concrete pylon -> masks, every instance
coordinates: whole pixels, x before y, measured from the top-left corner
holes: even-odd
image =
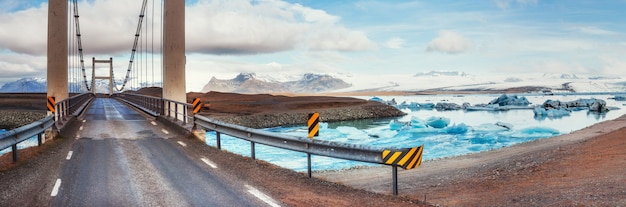
[[[47,53],[47,96],[54,96],[58,102],[68,98],[69,95],[68,90],[68,0],[49,0],[48,17],[48,30]]]
[[[163,78],[163,98],[181,102],[186,102],[186,84],[185,67],[186,63],[185,48],[185,0],[165,0],[164,29],[164,42],[163,57],[164,61]]]

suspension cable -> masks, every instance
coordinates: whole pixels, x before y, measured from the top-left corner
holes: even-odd
[[[91,90],[87,82],[87,80],[84,63],[83,49],[82,44],[82,40],[80,30],[79,15],[78,8],[78,4],[77,0],[73,0],[74,7],[74,11],[75,25],[77,42],[80,61],[80,68],[82,69],[82,73],[85,86],[85,87],[88,91],[92,91]]]
[[[155,77],[154,70],[154,29],[155,31],[154,26],[155,21],[154,16],[155,5],[154,0],[152,0],[152,15],[151,20],[152,20],[151,41],[151,57],[152,65],[151,63],[152,69],[152,86],[155,86],[154,75]]]
[[[134,44],[133,42],[133,47],[131,51],[131,55],[128,68],[126,74],[126,76],[123,83],[121,88],[118,88],[116,83],[115,83],[115,87],[117,91],[123,91],[126,85],[129,78],[130,73],[132,69],[132,66],[135,54],[137,49],[137,45],[141,30],[147,2],[147,0],[143,0],[141,11],[139,17],[139,22],[136,30]],[[114,82],[115,82],[115,79],[113,78]]]

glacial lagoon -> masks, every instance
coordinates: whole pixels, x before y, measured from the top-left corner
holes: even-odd
[[[625,102],[611,99],[617,95],[623,96],[623,94],[591,94],[563,94],[555,95],[533,94],[518,94],[531,101],[531,106],[543,104],[547,100],[573,101],[580,99],[589,99],[593,98],[605,101],[607,106],[614,110],[604,113],[596,113],[585,110],[572,111],[568,116],[558,117],[535,116],[533,109],[520,109],[501,111],[474,111],[458,110],[440,111],[433,109],[429,110],[403,109],[408,115],[402,117],[325,123],[321,123],[320,136],[315,139],[383,147],[412,147],[424,144],[423,160],[428,160],[462,155],[496,149],[539,139],[548,138],[575,131],[597,123],[618,118],[626,113]],[[428,95],[406,96],[383,96],[379,98],[385,101],[395,100],[396,103],[454,103],[460,105],[467,103],[474,105],[488,103],[502,94],[484,95]],[[298,171],[307,171],[307,159],[305,154],[257,144],[256,149],[256,158],[270,162],[280,166]],[[312,155],[312,170],[335,170],[374,164],[351,161]],[[246,156],[250,156],[250,142],[227,136],[222,134],[221,141],[222,149]],[[410,125],[413,119],[426,120],[432,117],[438,117],[450,120],[446,128],[421,127],[417,128]],[[300,126],[279,127],[264,129],[273,132],[305,137],[307,133],[307,126]],[[214,132],[207,132],[207,145],[216,146],[216,141]],[[370,99],[373,97],[355,97],[363,99]]]

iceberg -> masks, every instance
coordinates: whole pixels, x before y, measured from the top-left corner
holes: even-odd
[[[488,103],[490,104],[489,105],[509,106],[527,106],[531,104],[527,99],[526,97],[519,97],[516,95],[509,96],[505,94],[504,94]]]
[[[534,111],[535,117],[541,116],[554,117],[558,117],[569,116],[572,111],[589,110],[589,112],[596,112],[603,113],[609,111],[609,109],[606,105],[606,103],[604,100],[596,99],[580,99],[568,102],[564,102],[551,100],[547,100],[541,105],[535,108]]]
[[[560,134],[561,133],[557,130],[549,127],[529,127],[518,131],[511,136],[513,137],[520,138],[541,137],[550,137],[555,136]]]
[[[544,116],[556,118],[557,117],[569,116],[571,113],[572,112],[565,108],[561,108],[555,109],[553,108],[549,109],[538,107],[533,110],[536,117],[540,117]]]
[[[402,128],[408,127],[409,123],[405,122],[401,122],[396,120],[391,120],[389,124],[390,129],[393,130],[398,131],[404,129]]]
[[[473,128],[473,131],[478,132],[486,133],[497,132],[510,131],[512,127],[512,126],[507,127],[500,125],[496,124],[492,124],[487,123],[483,124],[482,124]],[[499,121],[498,123],[500,123]]]
[[[449,118],[441,117],[433,117],[435,116],[428,118],[426,121],[427,126],[440,129],[448,126],[450,122],[450,120]]]
[[[412,115],[410,124],[412,128],[425,128],[427,127],[426,123],[427,122],[423,120],[418,118],[418,117],[413,116]]]
[[[466,124],[462,123],[460,124],[455,124],[451,126],[445,128],[445,132],[449,134],[464,134],[468,132],[469,131],[469,127]]]
[[[455,103],[448,103],[440,102],[435,105],[435,109],[443,111],[450,110],[460,110],[462,107],[459,105]]]

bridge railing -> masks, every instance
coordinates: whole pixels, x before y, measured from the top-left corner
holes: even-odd
[[[112,96],[122,100],[153,116],[162,116],[171,120],[180,121],[183,126],[188,124],[193,123],[193,116],[191,112],[191,104],[165,99],[158,97],[127,93],[119,93]]]
[[[63,122],[69,120],[73,116],[77,116],[85,109],[88,104],[94,97],[94,95],[90,93],[83,93],[68,98],[56,103],[56,109],[57,113],[55,113],[55,120]]]
[[[377,147],[312,139],[305,137],[301,137],[274,133],[227,123],[216,120],[199,115],[195,115],[195,124],[208,130],[212,130],[216,132],[217,149],[221,149],[221,133],[245,140],[250,141],[251,145],[251,158],[255,160],[255,144],[257,143],[279,148],[306,153],[307,155],[308,176],[312,177],[311,166],[311,154],[349,160],[388,165],[392,165],[393,194],[397,196],[397,167],[400,166],[406,169],[411,169],[420,165],[422,160],[422,154],[423,146],[411,148],[404,148],[400,149],[396,148],[389,149]]]
[[[17,144],[22,142],[35,136],[38,136],[38,145],[42,145],[42,135],[47,129],[51,128],[54,124],[54,116],[47,116],[47,117],[27,125],[8,131],[0,135],[0,150],[3,150],[9,147],[12,147],[12,151],[13,161],[16,162],[18,157],[17,150]]]

